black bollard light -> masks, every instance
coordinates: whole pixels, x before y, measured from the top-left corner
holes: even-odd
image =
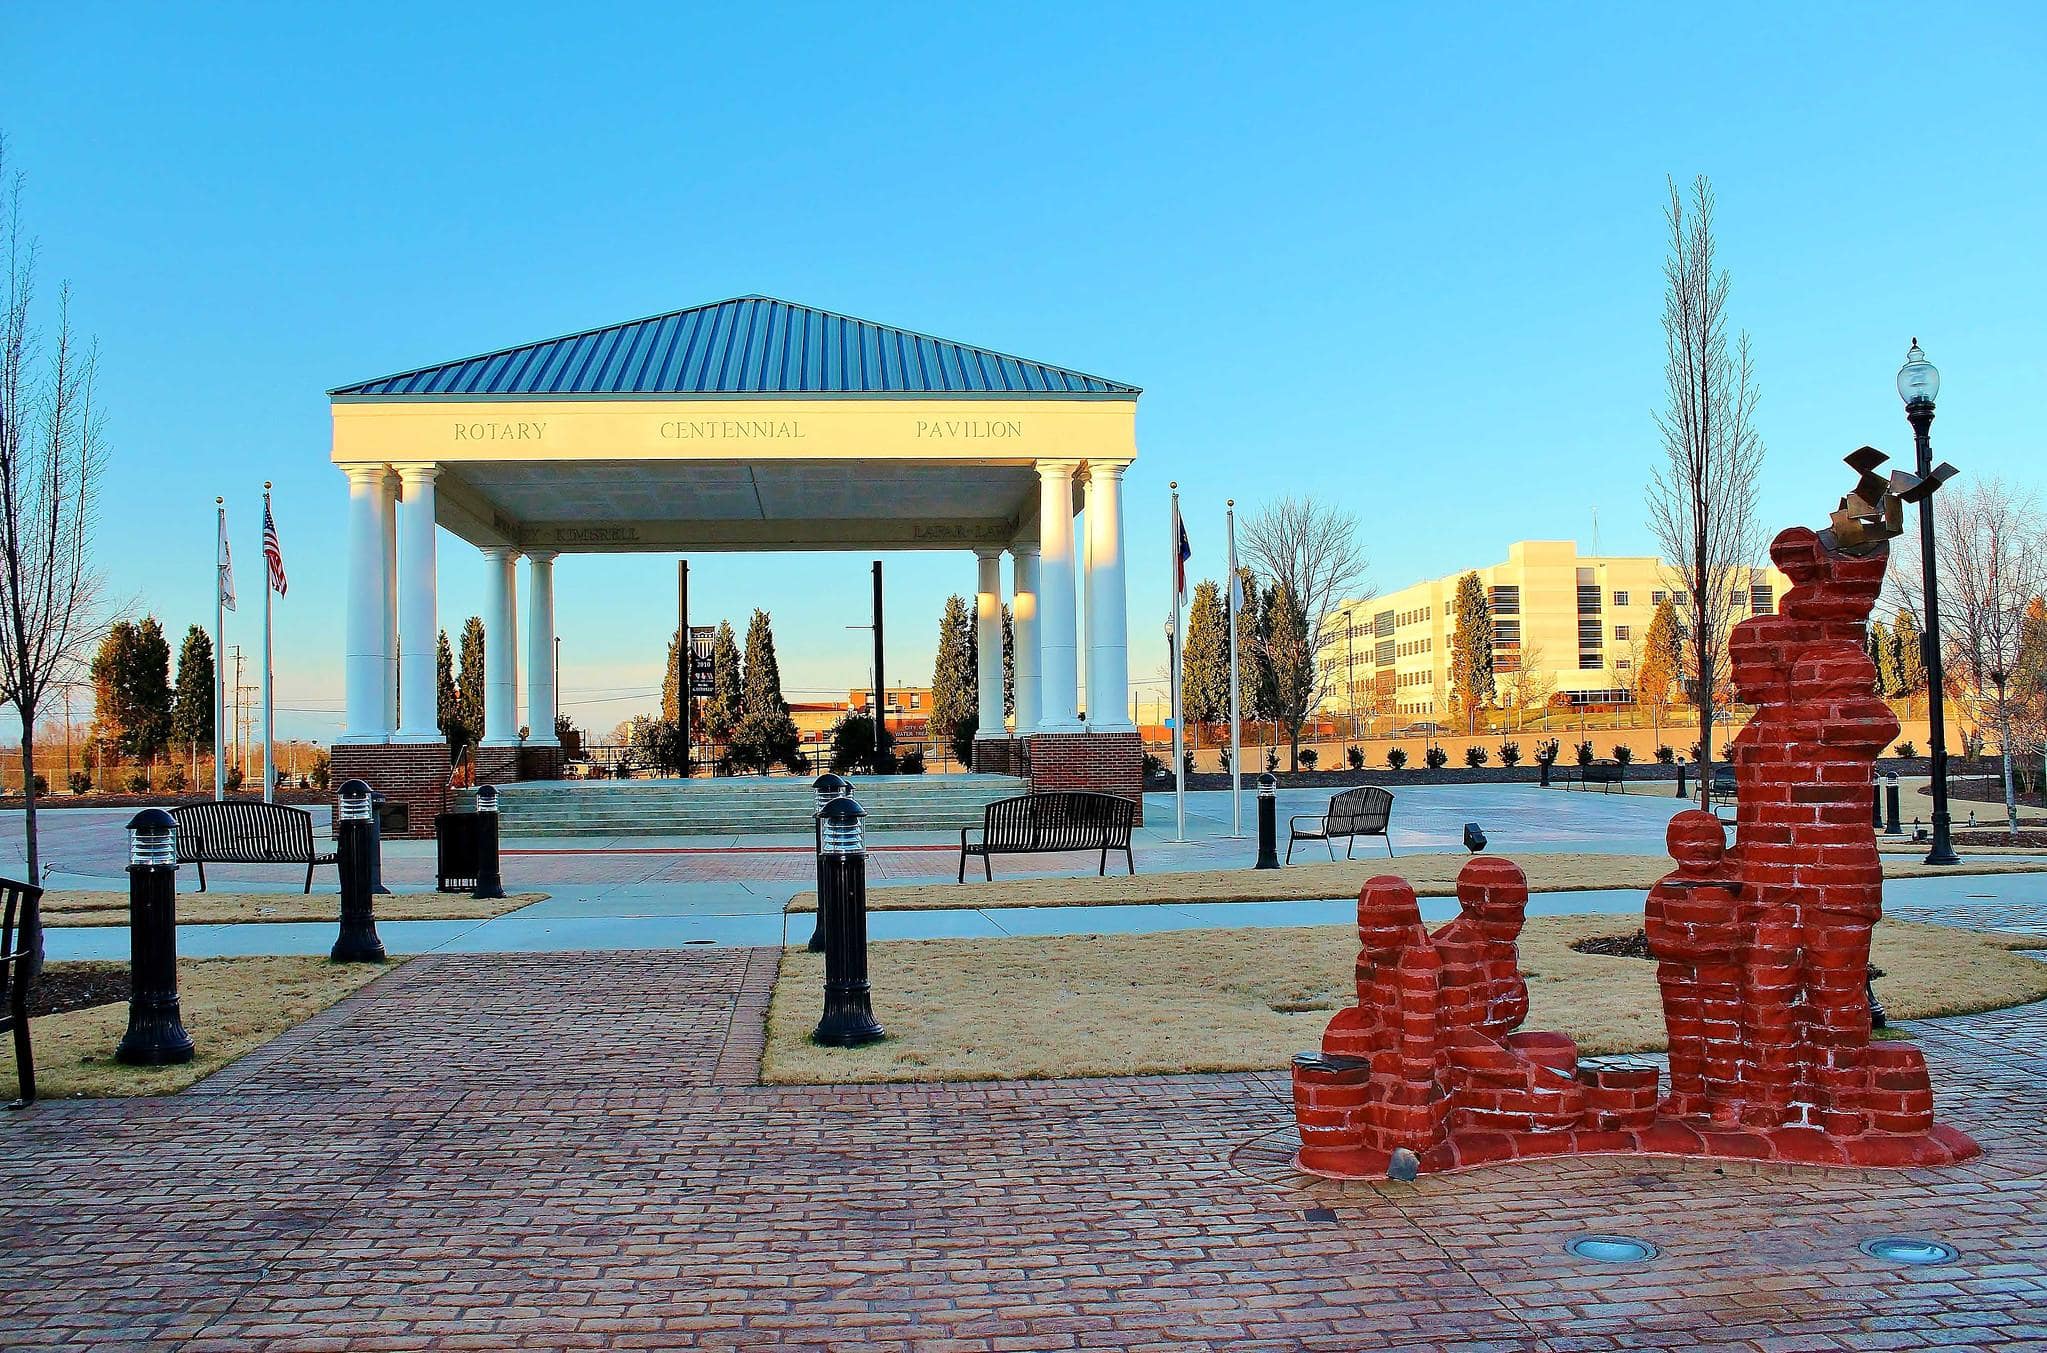
[[[371,837],[372,841],[371,862],[371,893],[377,895],[389,895],[389,890],[384,884],[381,877],[381,826],[383,818],[384,796],[379,792],[371,790]]]
[[[1254,869],[1277,869],[1281,867],[1277,849],[1276,777],[1269,772],[1260,775],[1258,782],[1258,857]]]
[[[1886,777],[1885,792],[1886,834],[1896,836],[1901,834],[1901,800],[1899,778],[1896,772],[1890,772]]]
[[[478,789],[476,797],[477,833],[477,881],[471,897],[478,899],[501,899],[505,897],[501,873],[499,795],[495,785],[485,785]]]
[[[1677,784],[1675,796],[1682,800],[1689,797],[1687,782],[1687,773],[1688,769],[1686,761],[1681,757],[1677,759]]]
[[[823,897],[824,877],[822,811],[828,803],[840,797],[851,797],[852,785],[850,781],[834,773],[827,773],[815,779],[813,786],[816,796],[816,808],[814,812],[814,837],[815,873],[818,898],[813,933],[808,942],[809,952],[824,952],[825,941]]]
[[[190,1062],[195,1047],[182,1025],[177,984],[175,914],[176,844],[174,820],[164,810],[151,808],[138,812],[128,825],[130,840],[129,880],[131,945],[131,994],[128,1026],[115,1054],[116,1060],[129,1065],[159,1066]]]
[[[821,864],[819,905],[825,937],[824,1011],[812,1038],[815,1043],[837,1047],[858,1046],[882,1039],[884,1032],[872,1013],[867,961],[864,842],[861,821],[866,814],[850,796],[830,800],[820,811]]]
[[[1873,773],[1872,784],[1872,827],[1880,832],[1884,824],[1882,777],[1880,773]]]
[[[372,888],[377,850],[374,798],[370,785],[359,779],[349,779],[338,788],[339,814],[336,825],[338,874],[340,882],[340,917],[338,934],[329,956],[333,962],[382,962],[386,954],[375,929]]]

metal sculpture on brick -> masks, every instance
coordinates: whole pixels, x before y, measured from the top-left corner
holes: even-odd
[[[1873,927],[1881,912],[1882,873],[1867,801],[1874,760],[1899,732],[1865,649],[1865,623],[1883,582],[1888,546],[1920,484],[1911,474],[1876,475],[1883,454],[1864,447],[1847,460],[1861,477],[1824,532],[1792,527],[1772,542],[1771,557],[1793,584],[1777,612],[1736,625],[1729,650],[1736,695],[1757,711],[1730,747],[1738,792],[1733,845],[1715,815],[1691,809],[1673,817],[1666,837],[1675,868],[1649,891],[1644,925],[1657,966],[1670,1052],[1667,1089],[1655,1065],[1583,1066],[1568,1035],[1520,1030],[1529,1003],[1516,952],[1528,895],[1524,874],[1508,860],[1477,856],[1458,875],[1459,916],[1431,935],[1410,885],[1395,876],[1373,878],[1359,894],[1356,1004],[1331,1019],[1320,1051],[1297,1056],[1292,1073],[1302,1169],[1336,1177],[1380,1177],[1406,1163],[1425,1172],[1559,1154],[1636,1153],[1861,1166],[1939,1165],[1978,1154],[1968,1136],[1938,1123],[1923,1054],[1907,1043],[1873,1042],[1865,983]]]

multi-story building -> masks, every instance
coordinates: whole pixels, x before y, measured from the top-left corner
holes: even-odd
[[[1580,556],[1572,541],[1522,541],[1509,546],[1505,561],[1476,570],[1491,602],[1494,671],[1504,697],[1518,688],[1554,692],[1576,707],[1605,708],[1633,702],[1633,673],[1656,608],[1675,587],[1671,570],[1654,556]],[[1319,653],[1326,709],[1339,717],[1429,718],[1448,715],[1458,572],[1413,585],[1390,595],[1339,605],[1325,623]],[[1732,580],[1732,621],[1772,611],[1790,584],[1775,568],[1758,568]]]

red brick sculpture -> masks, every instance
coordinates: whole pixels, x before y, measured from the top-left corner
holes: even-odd
[[[1670,1050],[1667,1093],[1654,1067],[1580,1068],[1574,1043],[1562,1034],[1518,1031],[1529,1005],[1516,957],[1528,892],[1521,870],[1502,858],[1474,857],[1457,878],[1460,915],[1432,935],[1423,927],[1413,889],[1398,877],[1374,877],[1360,893],[1356,1004],[1331,1019],[1320,1051],[1295,1058],[1293,1077],[1302,1169],[1336,1177],[1384,1176],[1396,1150],[1412,1151],[1424,1172],[1562,1153],[1644,1153],[1862,1166],[1942,1165],[1978,1154],[1972,1139],[1937,1123],[1923,1054],[1909,1044],[1872,1042],[1866,980],[1872,929],[1881,912],[1882,873],[1867,803],[1874,760],[1899,729],[1876,692],[1863,629],[1884,577],[1888,536],[1896,534],[1898,475],[1888,483],[1871,473],[1883,457],[1866,449],[1849,459],[1864,478],[1825,534],[1793,527],[1772,543],[1772,558],[1793,583],[1779,613],[1742,621],[1729,640],[1736,693],[1758,710],[1730,748],[1738,794],[1733,847],[1715,815],[1691,809],[1673,817],[1666,838],[1676,868],[1649,891],[1644,923],[1657,968]]]

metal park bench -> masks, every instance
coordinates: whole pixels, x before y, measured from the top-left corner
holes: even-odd
[[[1603,793],[1611,793],[1618,786],[1625,792],[1625,764],[1615,760],[1598,760],[1566,772],[1566,788],[1576,785],[1579,789],[1588,789],[1592,785],[1600,785]]]
[[[337,861],[334,852],[320,853],[315,848],[311,814],[306,810],[255,801],[227,801],[180,806],[170,811],[177,826],[177,862],[197,864],[200,891],[206,891],[205,863],[306,864],[305,892],[310,893],[314,867]]]
[[[1391,792],[1379,786],[1365,786],[1344,791],[1334,796],[1325,815],[1295,815],[1289,819],[1289,838],[1286,859],[1289,864],[1295,842],[1301,840],[1324,840],[1333,861],[1333,839],[1346,838],[1346,858],[1354,858],[1354,838],[1376,836],[1385,839],[1389,856],[1393,855],[1388,829],[1393,798]],[[1306,830],[1300,826],[1304,822],[1315,824]]]
[[[1131,800],[1108,794],[1074,791],[1038,792],[986,804],[979,842],[969,840],[973,828],[962,828],[958,880],[963,883],[968,856],[982,857],[985,877],[992,881],[992,855],[1043,853],[1089,850],[1101,852],[1098,874],[1105,875],[1108,855],[1112,850],[1123,850],[1130,873],[1135,875],[1131,841],[1137,805]]]
[[[1714,813],[1719,816],[1723,806],[1733,807],[1737,797],[1737,785],[1734,770],[1730,765],[1718,765],[1713,770],[1708,799]]]
[[[18,1098],[6,1106],[11,1109],[22,1109],[35,1100],[36,1093],[27,1001],[36,930],[36,912],[42,892],[41,888],[0,877],[0,989],[5,993],[5,1010],[0,1015],[0,1029],[12,1030],[19,1092]]]

